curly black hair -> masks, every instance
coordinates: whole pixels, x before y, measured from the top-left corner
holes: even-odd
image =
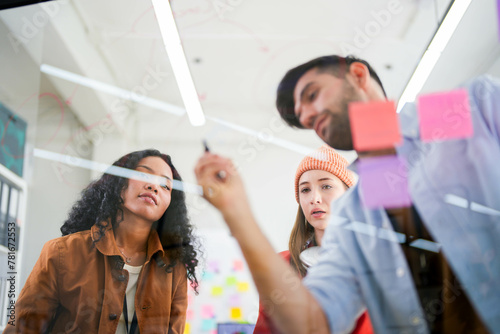
[[[76,202],[70,211],[68,218],[61,227],[62,236],[81,231],[88,230],[95,224],[99,227],[100,237],[96,242],[101,239],[109,225],[116,227],[123,218],[123,211],[122,206],[124,202],[121,196],[123,191],[128,185],[128,179],[105,173],[101,178],[89,184],[82,192],[81,198]],[[198,261],[199,246],[198,241],[193,234],[193,227],[189,221],[186,204],[185,195],[183,191],[172,189],[171,202],[165,213],[155,224],[163,249],[171,261],[166,267],[166,272],[171,272],[179,260],[186,267],[187,275],[192,287],[196,293],[199,284],[195,272]],[[150,156],[162,158],[171,168],[174,180],[183,181],[171,161],[170,156],[153,149],[148,149],[127,154],[112,164],[116,166],[135,170],[140,160]]]

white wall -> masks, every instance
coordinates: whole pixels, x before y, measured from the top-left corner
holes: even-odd
[[[63,165],[59,163],[34,157],[32,161],[32,176],[28,186],[28,193],[26,221],[23,226],[25,230],[22,248],[23,259],[22,263],[20,281],[23,285],[38,257],[45,242],[51,239],[61,236],[60,227],[66,218],[68,211],[85,185],[89,182],[90,174],[88,170]],[[77,134],[82,130],[80,122],[76,119],[68,107],[61,108],[57,96],[48,82],[43,78],[39,94],[49,93],[54,95],[45,95],[39,99],[38,118],[36,124],[29,124],[30,127],[36,127],[36,140],[32,145],[36,148],[61,153],[75,150],[83,142]],[[93,151],[87,152],[79,150],[79,157],[89,159]]]

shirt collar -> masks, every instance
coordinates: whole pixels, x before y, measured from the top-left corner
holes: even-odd
[[[98,225],[93,225],[91,229],[91,233],[92,239],[95,243],[96,248],[104,255],[109,256],[121,256],[121,253],[117,247],[113,229],[112,226],[107,227],[103,236],[99,240],[100,233]],[[152,228],[148,238],[147,258],[146,262],[150,261],[152,256],[158,252],[159,252],[162,257],[164,256],[163,248],[156,229]]]

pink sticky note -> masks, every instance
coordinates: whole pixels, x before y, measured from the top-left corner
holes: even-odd
[[[215,260],[208,262],[208,270],[215,273],[219,272],[219,262]]]
[[[498,30],[498,37],[500,41],[500,0],[497,0],[497,14]]]
[[[201,312],[202,318],[204,318],[206,319],[214,317],[214,310],[213,305],[208,305],[202,305]]]
[[[236,271],[242,271],[244,267],[243,262],[242,260],[234,260],[233,263],[233,270]]]
[[[234,294],[229,296],[229,305],[233,307],[236,307],[241,305],[241,296],[238,294]]]
[[[187,321],[189,321],[193,320],[194,316],[194,311],[192,309],[188,309],[186,313],[186,317]]]
[[[377,101],[369,103],[357,102],[349,103],[349,114],[352,137],[354,148],[358,151],[364,151],[375,150],[393,147],[399,145],[402,140],[395,105],[393,101]]]
[[[358,167],[360,178],[360,185],[363,204],[368,208],[377,208],[381,207],[388,208],[394,208],[407,207],[411,206],[411,199],[408,190],[408,184],[406,164],[404,160],[395,156],[383,156],[379,157],[362,158],[359,162]]]
[[[459,89],[447,92],[423,95],[418,98],[418,110],[420,126],[420,136],[423,142],[429,142],[439,140],[455,139],[471,137],[473,133],[473,128],[470,111],[470,107],[467,89]]]

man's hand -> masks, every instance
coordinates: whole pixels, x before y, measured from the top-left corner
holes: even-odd
[[[195,168],[195,174],[197,178],[198,184],[202,186],[203,190],[203,197],[221,212],[224,216],[249,215],[251,214],[243,183],[236,169],[231,160],[211,153],[205,153],[199,160]]]

